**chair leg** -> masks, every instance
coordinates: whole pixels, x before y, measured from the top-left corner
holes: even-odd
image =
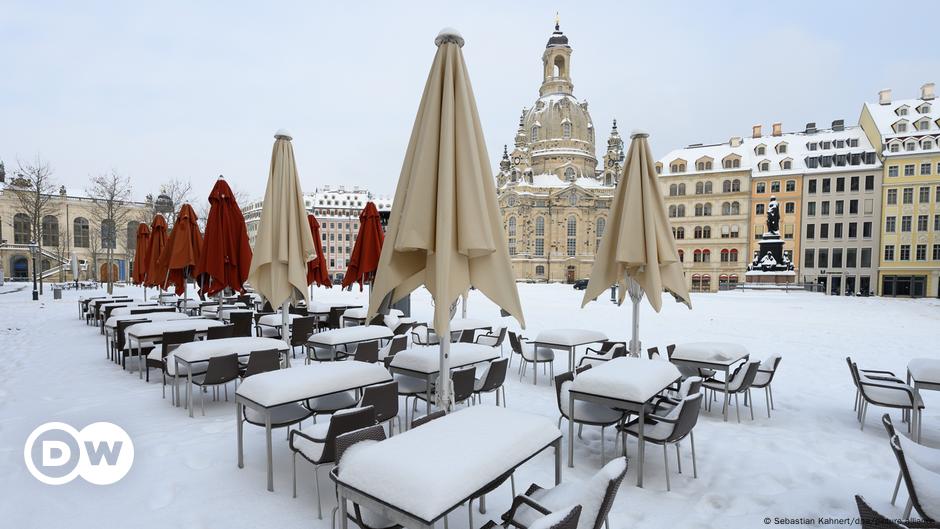
[[[735,393],[734,395],[736,412],[737,420],[738,423],[740,423],[740,415],[739,402],[738,393]]]
[[[899,470],[899,472],[891,499],[891,505],[895,505],[896,500],[901,482],[902,476],[902,474]]]
[[[515,498],[516,496],[516,488],[514,474],[510,474],[511,487],[512,497]]]
[[[745,394],[745,398],[746,404],[749,400],[750,402],[750,407],[749,405],[750,411],[751,419],[753,422],[754,418],[754,408],[753,401],[754,400],[750,399],[751,391],[749,387]]]
[[[909,519],[912,509],[912,501],[913,500],[909,499],[906,505],[903,515],[903,519]]]
[[[766,387],[765,388],[765,398],[767,409],[767,415],[769,419],[771,416],[770,398],[769,393],[769,386],[768,386]]]
[[[769,384],[768,386],[768,389],[770,397],[770,401],[771,409],[775,409],[773,399],[773,395],[772,388]]]
[[[225,402],[228,402],[227,385],[227,383],[226,382],[223,386],[224,392]],[[753,420],[753,417],[752,418]]]
[[[664,460],[665,473],[666,481],[666,485],[667,491],[671,491],[669,474],[668,455],[667,444],[665,443],[663,444]]]
[[[861,415],[860,421],[861,423],[860,430],[862,431],[864,430],[864,426],[865,418],[867,410],[868,403],[867,401],[863,401],[860,411]]]
[[[315,471],[315,478],[317,498],[318,515],[318,519],[322,519],[322,510],[320,494],[319,481],[318,476],[319,464],[314,467]]]
[[[297,490],[296,467],[296,460],[297,452],[292,452],[292,477],[293,491],[292,495],[295,499],[297,496]]]
[[[202,416],[205,416],[205,389],[204,387],[200,389],[204,390],[200,392],[201,402],[201,408]]]
[[[693,471],[693,478],[697,478],[697,469],[695,449],[694,440],[694,432],[690,432],[690,436],[689,434],[692,457]]]
[[[678,473],[680,474],[682,473],[681,464],[680,450],[679,443],[675,443],[675,448],[677,460],[677,465]]]

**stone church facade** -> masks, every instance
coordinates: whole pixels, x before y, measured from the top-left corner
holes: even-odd
[[[595,126],[588,109],[588,103],[574,98],[571,76],[571,46],[557,23],[542,55],[543,81],[535,105],[523,109],[512,151],[505,147],[497,174],[498,196],[515,277],[519,280],[545,282],[571,282],[589,276],[598,244],[604,232],[615,187],[622,173],[624,146],[614,119],[600,169],[595,148]]]

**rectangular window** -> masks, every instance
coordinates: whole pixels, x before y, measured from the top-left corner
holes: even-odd
[[[928,227],[928,215],[919,215],[917,222],[917,231],[927,231]]]
[[[815,179],[811,179],[808,183],[808,193],[811,194],[815,194],[817,191],[817,182]]]
[[[874,175],[866,175],[865,180],[865,191],[870,191],[874,190],[874,182],[875,178]]]
[[[844,213],[844,200],[836,200],[835,203],[835,214],[838,215],[843,215]]]
[[[816,203],[814,202],[808,202],[807,205],[807,216],[815,216],[816,214]]]
[[[895,245],[889,245],[884,247],[884,261],[894,261],[895,253]]]
[[[831,190],[831,179],[829,178],[823,178],[822,181],[822,192],[825,193],[829,193]]]
[[[909,244],[901,244],[899,252],[899,260],[904,261],[909,261],[911,257],[911,248]]]
[[[817,262],[818,268],[824,269],[828,267],[828,249],[824,248],[820,248],[818,251]]]
[[[912,227],[912,217],[909,215],[905,215],[901,217],[901,232],[910,232]]]
[[[897,189],[888,189],[886,196],[886,203],[889,205],[897,205]]]
[[[860,177],[858,176],[852,176],[850,180],[850,191],[859,191],[860,189]]]
[[[899,173],[898,168],[898,166],[889,166],[888,171],[888,176],[891,177],[897,177]]]
[[[868,239],[872,237],[872,230],[873,226],[872,222],[868,221],[863,223],[863,238],[864,238]]]
[[[917,244],[915,250],[915,256],[916,260],[921,261],[927,261],[927,244]]]
[[[896,230],[896,216],[887,216],[885,219],[885,232],[890,233],[894,233]]]
[[[930,175],[931,173],[931,163],[927,162],[929,163],[922,163],[920,169],[921,175]]]
[[[915,172],[915,168],[914,164],[906,164],[904,167],[904,176],[914,176]]]
[[[871,248],[862,248],[860,256],[860,267],[865,268],[871,268],[871,260],[872,252]]]
[[[822,201],[821,204],[821,215],[826,216],[830,214],[830,202],[828,201]]]
[[[755,240],[760,240],[763,232],[766,226],[762,224],[758,224],[754,226],[754,230]]]
[[[857,238],[858,235],[857,230],[857,226],[858,226],[856,222],[850,222],[852,223],[848,223],[848,237],[853,239]]]
[[[834,238],[839,239],[843,238],[843,223],[839,222],[841,223],[834,223]]]
[[[785,213],[789,214],[793,214],[795,211],[795,203],[793,202],[789,202],[785,203]]]
[[[913,204],[913,187],[905,188],[903,189],[902,204]]]
[[[864,212],[867,216],[873,213],[873,199],[865,199],[864,204]]]
[[[843,177],[838,177],[836,180],[836,192],[844,192],[845,190],[845,178]]]
[[[535,256],[544,256],[544,238],[535,238]]]
[[[806,227],[806,239],[810,240],[815,238],[815,224],[807,224]]]
[[[859,201],[856,199],[854,199],[849,201],[849,214],[858,214],[859,210]]]
[[[930,199],[930,188],[926,186],[919,187],[919,203],[929,203]]]
[[[789,180],[786,182],[786,186],[785,188],[787,192],[794,192],[796,187],[796,182],[793,180]],[[791,162],[785,162],[788,164]],[[790,167],[785,167],[788,168]]]
[[[567,242],[567,255],[570,256],[575,256],[576,252],[576,239],[568,239]]]
[[[784,227],[784,239],[791,240],[793,239],[794,235],[794,225],[792,224],[786,224]]]
[[[932,248],[932,260],[935,260],[940,261],[940,244],[934,244]]]
[[[935,214],[934,217],[933,229],[936,231],[940,232],[940,214]]]
[[[822,239],[828,239],[829,225],[828,223],[823,223],[818,226],[820,226],[819,233],[819,238]]]
[[[857,248],[847,248],[845,255],[845,268],[857,268]]]
[[[780,186],[780,182],[778,181],[773,181],[771,184],[771,192],[775,193],[779,193],[781,188]]]
[[[805,249],[804,254],[804,259],[803,264],[804,268],[814,268],[815,249]]]

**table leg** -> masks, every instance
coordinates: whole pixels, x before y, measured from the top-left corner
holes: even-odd
[[[191,368],[187,368],[187,405],[189,412],[189,417],[192,418],[193,416],[193,405],[192,386],[193,388],[192,379],[192,372]]]
[[[265,422],[266,440],[267,470],[267,490],[273,492],[273,468],[272,445],[272,431],[270,410],[266,410]],[[191,404],[189,409],[192,409]]]
[[[432,396],[431,390],[432,378],[433,375],[429,374],[426,383],[426,395],[427,399],[426,402],[426,415],[430,414],[430,404]],[[412,422],[414,421],[414,417],[412,417]]]
[[[179,369],[179,363],[178,359],[174,354],[174,365],[173,384],[173,388],[171,394],[173,397],[173,405],[176,407],[180,407],[180,394],[178,381]]]
[[[568,421],[569,430],[568,441],[568,464],[569,468],[574,468],[573,459],[574,445],[573,441],[574,437],[574,423],[570,418]],[[574,402],[575,400],[573,395],[569,393],[569,410],[573,410],[575,406]]]
[[[574,371],[576,351],[574,346],[573,346],[569,348],[569,372]]]
[[[724,389],[725,389],[723,401],[723,421],[727,423],[728,417],[728,411],[730,400],[729,390],[730,374],[730,366],[729,370],[725,371],[725,378]]]
[[[240,402],[236,402],[235,410],[236,412],[237,448],[237,462],[238,468],[244,468],[243,457],[243,426],[242,417],[244,405]]]
[[[644,462],[645,440],[644,434],[645,412],[645,405],[641,405],[638,421],[638,453],[637,480],[637,487],[643,488],[643,470]]]
[[[555,467],[555,485],[557,486],[561,484],[562,474],[562,449],[561,436],[559,439],[555,441],[554,445]]]
[[[142,356],[142,350],[141,343],[139,339],[137,339],[137,347],[138,365],[139,379],[143,380],[143,369],[145,363]]]

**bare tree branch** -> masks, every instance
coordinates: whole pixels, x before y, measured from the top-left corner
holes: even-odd
[[[131,208],[127,207],[131,198],[132,190],[130,179],[113,171],[112,172],[92,177],[86,193],[92,200],[94,205],[91,210],[91,215],[98,225],[101,233],[101,247],[105,251],[108,268],[107,280],[109,293],[113,292],[114,275],[112,271],[114,267],[114,253],[117,248],[119,234],[124,233],[126,238],[126,231],[120,228],[126,225],[131,215]],[[128,248],[126,239],[123,247]]]
[[[54,209],[51,203],[55,189],[55,185],[52,179],[53,170],[38,154],[32,162],[26,162],[19,160],[12,179],[4,188],[13,195],[20,211],[28,216],[29,220],[31,240],[38,245],[41,254],[42,246],[43,217],[54,213]],[[40,294],[42,291],[42,276],[40,273]]]
[[[160,187],[160,194],[167,195],[170,199],[174,210],[169,215],[167,221],[170,226],[175,223],[176,215],[181,205],[191,201],[192,187],[190,180],[183,181],[182,179],[174,178],[167,182],[163,183]]]

